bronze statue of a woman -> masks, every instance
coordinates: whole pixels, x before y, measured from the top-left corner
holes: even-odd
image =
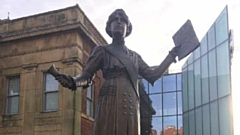
[[[139,100],[138,81],[138,75],[140,75],[153,85],[156,80],[161,77],[165,70],[169,67],[171,63],[175,62],[176,53],[178,49],[174,47],[169,53],[162,63],[156,68],[151,68],[144,62],[139,54],[127,48],[125,45],[124,39],[131,34],[132,26],[125,12],[121,9],[117,9],[110,15],[107,22],[106,31],[109,36],[112,37],[112,43],[106,46],[96,46],[91,53],[82,74],[75,77],[63,74],[56,76],[56,78],[61,84],[63,86],[76,91],[76,87],[87,87],[91,81],[94,75],[98,70],[102,70],[105,81],[100,90],[97,103],[97,108],[95,116],[93,135],[140,135],[140,121],[139,106],[140,98]]]

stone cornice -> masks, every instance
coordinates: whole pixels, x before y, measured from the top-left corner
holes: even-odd
[[[31,37],[42,35],[53,33],[69,30],[78,28],[79,26],[79,22],[74,22],[76,23],[70,23],[62,25],[54,26],[56,25],[52,26],[49,26],[43,27],[36,29],[31,30],[31,29],[26,30],[22,31],[17,31],[12,34],[10,34],[2,35],[2,38],[0,38],[0,43],[3,42],[9,42],[9,41],[21,39]]]
[[[25,64],[21,67],[23,67],[23,69],[28,70],[32,70],[33,68],[37,68],[38,66],[38,64],[34,63],[30,63],[32,64]]]
[[[0,56],[0,59],[10,57],[23,55],[35,53],[47,51],[59,49],[63,49],[71,47],[78,47],[81,51],[82,49],[77,43],[73,43],[71,44],[58,46],[56,47],[46,48],[44,49],[31,51],[18,53],[13,53],[9,55],[6,55]]]
[[[104,44],[102,43],[96,39],[96,37],[87,29],[86,28],[81,22],[75,22],[77,23],[66,24],[68,25],[63,25],[52,27],[48,27],[35,30],[32,30],[20,32],[0,38],[0,44],[6,42],[14,41],[15,40],[19,40],[21,39],[34,37],[48,34],[61,32],[65,31],[72,30],[76,29],[80,33],[82,33],[96,45],[100,45]]]

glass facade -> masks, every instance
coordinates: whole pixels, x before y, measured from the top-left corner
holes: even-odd
[[[140,97],[145,97],[145,99],[148,99],[148,104],[151,108],[152,109],[148,109],[148,114],[146,115],[145,116],[142,110],[141,113],[141,121],[142,125],[141,130],[141,135],[150,135],[149,131],[150,133],[151,131],[151,135],[182,135],[183,128],[182,115],[182,80],[182,76],[181,72],[176,74],[167,74],[162,77],[155,82],[154,86],[151,86],[146,80],[142,79],[144,92],[140,92]],[[144,122],[149,123],[150,131],[148,130],[144,130]],[[143,99],[141,99],[140,105],[141,111],[144,107],[143,103]]]
[[[228,25],[227,6],[219,16],[204,37],[200,43],[200,47],[195,50],[188,59],[182,68],[182,75],[183,111],[183,119],[184,135],[233,135],[232,129],[231,98],[230,75],[230,59],[229,40]]]

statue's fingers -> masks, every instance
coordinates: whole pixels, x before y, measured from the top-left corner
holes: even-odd
[[[64,78],[59,78],[58,81],[61,82],[65,82],[67,80]]]
[[[67,87],[68,85],[69,84],[65,81],[63,81],[59,83],[64,87]]]
[[[60,76],[56,76],[55,79],[59,79],[63,77]]]
[[[54,78],[59,81],[60,80],[65,79],[61,76],[58,76]]]

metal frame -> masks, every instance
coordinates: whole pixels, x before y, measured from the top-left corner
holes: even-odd
[[[181,117],[183,121],[183,112],[179,113],[178,110],[178,93],[181,93],[182,96],[182,89],[178,89],[178,78],[177,78],[179,74],[180,74],[182,73],[175,73],[173,74],[167,74],[162,76],[161,79],[160,79],[156,81],[161,81],[161,91],[159,92],[150,93],[149,88],[150,88],[150,84],[148,83],[147,82],[147,86],[145,86],[147,90],[146,93],[147,91],[147,96],[156,95],[157,95],[161,96],[162,100],[162,103],[159,103],[163,106],[161,107],[164,108],[163,104],[164,102],[163,100],[164,94],[171,93],[175,93],[176,95],[176,100],[175,98],[176,106],[176,113],[171,115],[165,115],[163,111],[165,110],[163,108],[162,111],[162,115],[156,116],[154,116],[153,114],[152,119],[157,118],[161,118],[162,124],[162,131],[164,131],[164,118],[174,116],[176,117],[176,130],[180,129],[179,124],[179,117]],[[170,76],[173,75],[175,76],[175,82],[176,80],[175,86],[176,84],[176,90],[164,92],[163,85],[163,80],[164,76]],[[181,81],[182,79],[182,75],[181,76]],[[182,124],[183,126],[183,122],[182,120]]]
[[[219,101],[229,96],[231,101],[231,68],[229,67],[230,87],[230,93],[224,96],[220,97],[219,96],[219,92],[218,90],[216,94],[217,94],[217,98],[211,101],[210,93],[210,89],[208,89],[208,102],[203,104],[202,103],[203,99],[203,95],[201,97],[201,105],[196,107],[195,104],[195,88],[194,90],[194,107],[193,109],[189,109],[189,105],[187,103],[187,111],[183,110],[183,115],[186,114],[188,115],[188,119],[189,117],[189,113],[190,111],[194,111],[194,119],[196,120],[196,109],[201,108],[202,120],[202,134],[204,130],[203,124],[204,126],[203,119],[203,106],[208,105],[209,110],[210,126],[209,131],[210,129],[210,135],[212,135],[212,128],[211,117],[212,119],[211,112],[211,106],[210,108],[211,103],[212,103],[216,102],[217,104],[218,112],[217,110],[218,116],[218,123],[220,123],[220,116],[219,107],[220,109]],[[201,53],[201,48],[200,51],[200,57],[196,59],[194,59],[194,54],[192,54],[193,56],[193,61],[189,63],[188,62],[190,61],[187,61],[187,65],[182,69],[187,69],[186,75],[187,73],[188,75],[188,69],[189,65],[193,64],[194,67],[194,63],[198,60],[200,60],[200,64],[202,65],[202,61],[201,58],[206,55],[207,56],[207,60],[208,66],[207,64],[208,76],[209,74],[209,68],[210,70],[209,61],[209,52],[216,50],[215,52],[216,62],[216,75],[218,75],[218,71],[219,69],[217,66],[217,58],[218,60],[217,53],[217,48],[227,42],[229,43],[229,35],[228,33],[228,38],[221,42],[222,43],[217,44],[216,37],[216,28],[215,21],[214,23],[210,28],[214,27],[215,41],[215,47],[208,49],[208,35],[207,37],[208,32],[206,33],[207,47],[207,52],[204,54]],[[218,78],[216,78],[216,83],[217,91],[218,89],[219,85],[218,84]],[[218,133],[221,135],[220,128],[220,124],[218,124]],[[188,97],[186,98],[189,98],[189,88],[186,89]],[[195,123],[195,134],[197,134],[196,125],[196,121]],[[231,58],[229,55],[229,66],[231,66],[230,64],[230,60]],[[208,88],[210,88],[210,84],[208,79]],[[189,119],[187,127],[188,125],[189,126],[190,120]],[[202,72],[202,68],[200,70],[201,74]],[[203,85],[201,80],[201,86]],[[201,89],[201,93],[203,94],[202,92],[202,87]],[[187,82],[188,80],[190,78],[187,78]],[[188,132],[189,132],[189,128],[188,126]],[[223,8],[225,9],[223,11],[228,9]],[[229,51],[229,47],[228,45],[228,49]],[[193,85],[195,86],[195,82]],[[232,126],[232,130],[233,132],[233,128]],[[195,79],[195,77],[192,78]],[[227,17],[228,19],[228,14]],[[232,121],[232,118],[231,119]]]

